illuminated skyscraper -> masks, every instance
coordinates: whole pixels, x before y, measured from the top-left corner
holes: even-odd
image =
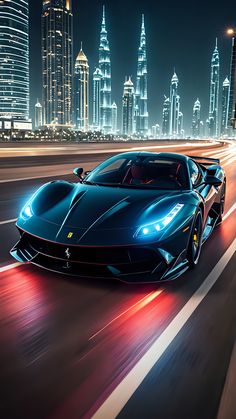
[[[42,106],[38,100],[37,99],[37,103],[35,105],[35,119],[34,123],[35,129],[37,129],[41,128],[43,124],[42,107]]]
[[[179,124],[180,104],[180,97],[178,94],[178,85],[179,81],[177,76],[175,71],[171,80],[170,95],[170,123],[169,134],[174,137],[178,136],[179,132]]]
[[[209,133],[210,137],[217,137],[218,133],[218,126],[219,120],[218,122],[219,114],[218,116],[219,106],[219,69],[220,71],[219,54],[217,44],[217,40],[216,38],[216,43],[211,62],[211,69],[210,92],[209,118],[208,116],[209,123]]]
[[[232,39],[231,65],[230,84],[230,96],[229,103],[228,124],[228,132],[232,134],[232,127],[233,119],[235,124],[236,112],[236,39],[234,36]]]
[[[221,125],[221,134],[223,135],[227,134],[228,130],[227,128],[228,128],[229,111],[230,83],[228,77],[227,79],[227,76],[223,83],[222,94],[222,106]]]
[[[117,106],[115,102],[113,102],[112,107],[112,133],[115,134],[117,133]]]
[[[75,120],[75,124],[76,128],[83,131],[87,131],[89,127],[89,67],[88,60],[82,49],[82,44],[81,49],[78,55],[75,63],[74,84],[74,104]]]
[[[162,132],[163,136],[167,136],[169,135],[170,123],[170,101],[169,97],[164,96],[163,113],[162,130]]]
[[[28,0],[1,0],[0,3],[0,118],[13,120],[29,120],[29,9]]]
[[[72,126],[72,75],[73,69],[72,46],[72,13],[70,0],[43,0],[42,25],[42,48],[43,70],[43,104],[44,124],[57,124],[65,126]]]
[[[144,136],[148,134],[148,107],[147,84],[147,66],[146,43],[146,35],[145,28],[144,15],[142,15],[142,20],[141,33],[140,44],[138,52],[137,79],[136,77],[135,105],[135,129],[137,133]]]
[[[135,101],[134,86],[132,81],[130,77],[124,84],[123,103],[123,109],[122,116],[123,114],[122,123],[122,133],[125,135],[132,135],[134,131],[134,103]]]
[[[101,95],[100,118],[100,126],[104,133],[111,133],[112,129],[112,125],[111,92],[111,67],[110,50],[109,43],[107,35],[105,13],[105,6],[103,6],[103,14],[101,30],[100,36],[99,59],[99,67],[102,75],[101,84]]]
[[[99,130],[100,126],[100,117],[101,97],[101,85],[102,73],[100,69],[96,68],[95,72],[93,74],[93,124],[92,122],[94,130]]]
[[[200,99],[197,99],[194,104],[193,109],[192,128],[192,135],[194,138],[198,138],[200,137],[201,123],[201,104],[199,100]]]

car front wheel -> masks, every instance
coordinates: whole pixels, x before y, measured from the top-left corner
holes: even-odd
[[[187,256],[190,268],[193,269],[197,264],[198,263],[201,251],[202,244],[203,226],[203,221],[202,212],[199,208],[196,213],[195,218],[192,229],[189,243],[188,252]]]

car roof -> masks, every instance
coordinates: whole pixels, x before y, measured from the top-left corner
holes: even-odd
[[[118,156],[123,156],[128,158],[129,156],[132,157],[149,157],[166,158],[173,159],[181,161],[186,162],[189,160],[189,157],[182,154],[166,152],[160,152],[156,153],[156,152],[137,151],[133,151],[131,152],[127,152],[119,154]]]

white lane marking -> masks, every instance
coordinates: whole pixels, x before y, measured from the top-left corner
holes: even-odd
[[[223,221],[225,221],[236,209],[236,202],[235,202],[228,211],[223,217]]]
[[[4,225],[16,222],[17,221],[17,217],[16,219],[12,219],[3,221],[0,221],[0,225]]]
[[[109,322],[103,327],[91,336],[89,339],[90,340],[94,339],[94,338],[110,326],[116,321],[126,314],[139,305],[143,303],[142,307],[145,305],[150,303],[151,302],[163,292],[163,289],[160,289],[160,290],[152,292],[147,295],[141,299],[124,311],[118,315]]]
[[[220,403],[219,411],[218,412],[217,419],[235,419],[236,417],[236,401],[235,397],[236,379],[236,373],[235,375],[236,367],[236,342],[234,345],[228,370],[222,395]]]
[[[132,369],[110,395],[96,412],[93,416],[93,419],[107,419],[116,418],[151,370],[167,349],[195,311],[214,285],[224,270],[236,251],[236,238],[232,243],[202,284],[176,316],[165,330],[156,340],[145,354]]]
[[[22,265],[20,262],[17,262],[15,263],[1,267],[0,268],[0,273],[2,273],[16,268]]]

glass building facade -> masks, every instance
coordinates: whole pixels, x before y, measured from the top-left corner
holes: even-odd
[[[72,78],[73,68],[72,45],[72,21],[71,0],[43,0],[42,27],[42,50],[43,72],[43,108],[44,124],[51,125],[72,126]]]
[[[77,129],[84,131],[88,131],[89,127],[89,67],[88,60],[81,47],[81,49],[78,55],[75,63],[74,84],[74,95],[75,93],[74,101],[75,121],[75,125]]]
[[[136,132],[142,136],[148,135],[149,120],[148,109],[148,98],[147,85],[148,81],[147,64],[146,41],[146,36],[144,15],[142,15],[142,21],[140,43],[138,53],[137,77],[136,80],[135,105],[135,123],[136,127],[135,128]]]
[[[122,131],[123,135],[132,135],[134,132],[134,115],[135,97],[134,86],[132,80],[129,78],[124,84],[123,102],[122,123]]]
[[[99,57],[99,67],[102,75],[101,82],[100,110],[100,127],[105,134],[112,132],[112,111],[111,104],[112,106],[111,97],[111,56],[108,38],[106,27],[105,8],[103,5],[103,14],[101,30],[100,36]]]
[[[29,120],[29,9],[28,0],[1,0],[0,3],[0,119],[25,120]]]
[[[226,135],[228,132],[228,125],[229,111],[229,107],[230,87],[230,82],[228,78],[229,77],[226,77],[223,83],[222,92],[222,105],[221,124],[221,133],[222,135]]]
[[[208,123],[209,133],[210,137],[217,137],[219,132],[218,126],[219,120],[218,122],[219,116],[219,74],[220,68],[219,53],[217,43],[217,39],[214,51],[212,56],[211,63],[211,69],[210,92],[210,97],[209,112]]]

